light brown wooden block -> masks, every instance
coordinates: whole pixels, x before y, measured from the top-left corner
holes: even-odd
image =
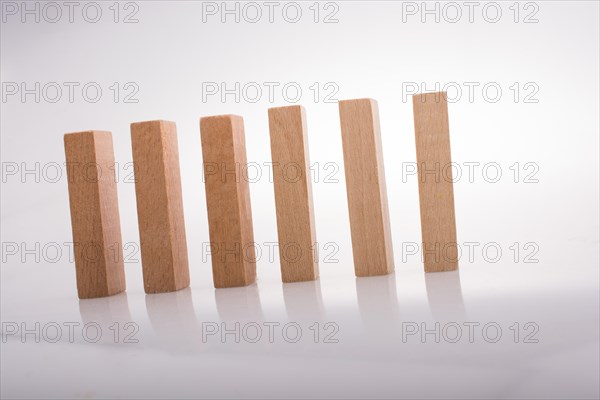
[[[110,296],[126,290],[117,192],[114,170],[114,156],[111,132],[87,131],[67,134],[64,137],[74,249],[78,295],[80,299]]]
[[[377,101],[371,99],[341,100],[339,105],[346,180],[354,263],[356,276],[369,276],[390,274],[394,269],[394,264],[389,215]]]
[[[454,202],[447,101],[446,92],[418,94],[413,97],[413,106],[416,144],[422,238],[422,248],[425,272],[451,271],[458,269],[458,262]]]
[[[305,111],[302,106],[289,106],[287,107],[272,108],[268,110],[273,169],[280,261],[283,282],[293,282],[314,280],[318,278],[318,261],[313,250],[316,240],[312,195]]]
[[[214,286],[218,288],[245,286],[254,282],[256,278],[256,261],[250,198],[248,181],[240,173],[247,165],[243,119],[235,114],[200,118],[200,125],[209,228]]]
[[[167,121],[150,121],[131,124],[131,133],[139,230],[145,293],[156,293],[176,291],[189,286],[189,273],[187,247],[183,207],[176,127],[175,123]]]

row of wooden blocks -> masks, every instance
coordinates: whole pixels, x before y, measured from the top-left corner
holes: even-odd
[[[174,291],[190,286],[189,270],[176,130],[175,123],[166,121],[131,123],[131,134],[144,287],[147,294]],[[111,132],[87,131],[67,134],[64,138],[68,175],[78,294],[80,298],[104,297],[124,291],[126,286],[123,259],[113,250],[122,244],[116,185],[114,177],[114,156]],[[216,288],[243,286],[253,283],[256,277],[254,250],[253,226],[248,180],[239,178],[239,165],[247,165],[243,118],[232,115],[201,117],[200,126],[210,240],[229,253],[243,251],[249,254],[212,255],[213,280]],[[339,101],[339,108],[355,273],[360,277],[388,274],[394,270],[394,263],[377,102],[371,99]],[[319,274],[318,262],[312,249],[316,239],[309,164],[305,110],[300,105],[268,109],[268,113],[282,282],[316,280]],[[438,254],[441,248],[456,242],[456,234],[452,180],[428,179],[428,174],[437,166],[451,163],[446,93],[427,93],[414,96],[413,103],[425,272],[456,270],[458,257]],[[286,179],[284,167],[291,163],[300,167],[295,180]],[[292,243],[300,253],[292,259],[282,252]],[[215,174],[207,169],[216,165],[226,173]],[[100,257],[88,256],[91,243]]]

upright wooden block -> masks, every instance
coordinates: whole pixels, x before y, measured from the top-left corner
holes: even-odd
[[[313,247],[316,243],[316,239],[310,173],[308,144],[305,111],[301,105],[268,109],[274,184],[281,270],[283,282],[293,282],[314,280],[318,278],[318,264]]]
[[[254,282],[256,278],[256,261],[250,198],[248,181],[243,177],[241,172],[247,165],[243,119],[235,114],[200,118],[200,125],[209,228],[214,286],[218,288],[245,286]]]
[[[145,293],[156,293],[176,291],[189,286],[189,270],[178,152],[178,143],[175,123],[167,121],[150,121],[131,124],[131,132],[139,229]]]
[[[116,183],[114,171],[114,156],[111,132],[87,131],[86,132],[72,133],[64,135],[72,229],[73,235],[78,295],[80,299],[109,296],[125,291],[125,279]]]
[[[346,180],[355,273],[358,277],[390,274],[394,269],[394,264],[389,215],[377,101],[371,99],[341,100],[339,105]]]
[[[458,269],[458,250],[457,246],[450,145],[447,99],[445,92],[419,94],[413,97],[413,106],[416,144],[422,238],[422,248],[425,272],[451,271]]]

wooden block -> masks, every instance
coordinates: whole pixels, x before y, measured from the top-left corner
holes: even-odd
[[[346,180],[354,263],[356,276],[372,276],[390,274],[394,269],[394,263],[386,186],[383,159],[381,137],[377,101],[370,99],[340,100],[339,105]]]
[[[250,198],[248,181],[240,173],[247,165],[243,118],[235,115],[201,117],[200,125],[209,228],[214,286],[218,288],[245,286],[254,282],[256,278],[256,261]]]
[[[291,106],[287,107],[272,108],[268,110],[273,169],[280,261],[282,278],[283,282],[293,282],[314,280],[318,278],[318,261],[315,257],[315,252],[313,248],[316,244],[316,239],[312,195],[308,145],[305,111],[302,106]]]
[[[82,299],[109,296],[122,292],[126,289],[116,183],[114,171],[114,156],[111,132],[88,131],[76,133],[65,134],[64,139],[67,167],[70,207],[73,236],[78,296]]]
[[[413,106],[416,144],[422,238],[422,248],[425,272],[451,271],[458,269],[458,250],[457,246],[451,160],[447,98],[444,92],[413,95]]]
[[[173,292],[189,286],[189,270],[180,173],[176,127],[175,122],[163,121],[131,123],[131,134],[134,166],[138,219],[145,293]]]

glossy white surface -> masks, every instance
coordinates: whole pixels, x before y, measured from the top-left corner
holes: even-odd
[[[172,294],[144,295],[137,265],[128,268],[129,291],[109,298],[78,301],[73,294],[74,279],[71,267],[30,266],[27,272],[2,269],[2,322],[23,321],[30,330],[40,321],[41,342],[35,343],[35,335],[18,333],[5,337],[2,347],[2,394],[4,398],[110,398],[195,398],[287,398],[354,398],[377,397],[402,398],[598,398],[598,362],[598,288],[593,279],[580,279],[566,269],[541,264],[533,266],[505,265],[466,265],[459,273],[422,274],[418,265],[401,265],[393,276],[355,279],[348,267],[326,268],[318,282],[280,285],[278,270],[262,269],[259,283],[246,288],[212,289],[207,265],[192,265],[192,287]],[[239,322],[239,344],[234,335],[208,334],[223,323],[232,331]],[[84,338],[82,328],[87,323],[98,323],[104,335],[94,344],[95,327]],[[63,338],[56,343],[50,343],[56,332],[42,327],[52,321],[62,326]],[[414,327],[435,330],[435,320],[440,323],[438,344],[434,333],[410,335]],[[124,334],[136,328],[123,325],[132,321],[138,330],[131,337],[139,343],[128,343]],[[73,343],[69,343],[67,322],[75,322]],[[116,341],[111,329],[119,321],[122,332]],[[319,322],[319,338],[315,344],[314,323]],[[514,322],[519,322],[519,336],[515,344]],[[296,325],[302,329],[302,337],[294,343],[296,332]],[[468,323],[478,323],[473,328],[471,344]],[[456,324],[461,327],[462,337],[456,339]],[[258,325],[263,335],[254,344]],[[284,334],[283,325],[297,323]],[[269,339],[269,323],[273,327],[272,344]],[[497,326],[502,330],[500,338],[495,342]],[[597,278],[597,272],[590,271],[589,278]],[[485,333],[482,326],[492,324]]]
[[[23,23],[11,16],[1,27],[1,82],[79,82],[97,82],[105,92],[98,103],[62,100],[55,103],[11,96],[0,104],[2,176],[1,207],[2,263],[0,270],[2,341],[0,345],[0,394],[2,398],[508,398],[599,398],[599,170],[599,2],[536,2],[538,23],[520,23],[533,10],[520,3],[519,23],[513,23],[512,2],[501,2],[503,20],[492,24],[481,19],[483,3],[470,24],[464,7],[461,22],[422,23],[418,13],[402,23],[403,2],[338,2],[337,24],[314,23],[306,1],[302,22],[221,23],[218,15],[202,23],[202,2],[139,1],[138,24],[114,23],[106,1],[102,22]],[[127,247],[127,292],[110,298],[79,301],[68,243],[72,241],[66,177],[56,180],[23,171],[64,163],[63,133],[91,129],[111,130],[120,174],[118,186],[123,241]],[[297,83],[304,90],[299,104],[306,106],[311,163],[315,177],[313,188],[321,277],[317,282],[281,285],[278,255],[268,257],[268,246],[277,240],[273,185],[268,179],[270,156],[267,107],[289,105],[279,91],[272,102],[265,93],[257,103],[216,95],[203,99],[202,89],[205,82],[225,83],[228,88],[253,82]],[[192,287],[175,293],[148,296],[143,292],[134,186],[125,163],[131,162],[130,122],[167,118],[177,124]],[[250,184],[255,238],[262,250],[256,284],[246,288],[214,290],[206,245],[209,241],[198,120],[202,116],[230,113],[244,116],[248,160],[261,166],[261,178]],[[396,272],[388,277],[354,278],[337,104],[324,101],[327,82],[338,85],[333,99],[372,97],[379,103]],[[407,82],[433,91],[436,84],[459,83],[464,97],[449,105],[452,156],[464,173],[454,185],[458,236],[464,251],[459,272],[424,275],[419,255],[409,251],[421,239],[416,175],[406,174],[416,161],[411,99],[402,89]],[[499,85],[504,93],[497,103],[483,100],[481,88],[490,82]],[[480,171],[489,162],[500,166],[503,177],[494,183]],[[123,103],[126,82],[136,83],[138,103]],[[208,334],[210,329],[235,329],[238,322],[241,336]],[[438,321],[441,336],[410,334],[414,328],[434,330]],[[469,101],[465,82],[478,83],[474,101]],[[467,178],[467,163],[480,163],[472,182]],[[20,328],[33,329],[40,325],[40,340]],[[121,89],[118,103],[112,100],[115,81]],[[303,334],[295,344],[289,342],[298,326]],[[311,88],[316,82],[321,90],[316,103]],[[94,328],[100,327],[103,335],[93,344]],[[466,244],[478,243],[471,259]],[[539,90],[533,94],[524,84],[533,82]],[[257,327],[262,331],[261,339],[252,344]],[[58,325],[63,336],[52,344]],[[463,335],[453,344],[458,325]],[[498,326],[503,335],[492,344]],[[474,327],[473,341],[469,341],[469,325]],[[521,90],[515,102],[514,83]],[[276,330],[271,344],[269,325]],[[522,101],[530,94],[537,102]]]

